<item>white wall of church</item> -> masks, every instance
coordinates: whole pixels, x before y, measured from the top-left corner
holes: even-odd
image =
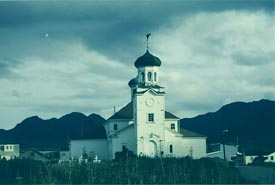
[[[104,160],[108,159],[107,153],[108,155],[107,148],[107,140],[103,139],[82,139],[80,140],[71,140],[70,143],[70,155],[75,159],[79,159],[81,155],[85,152],[89,155],[87,156],[93,157],[96,155],[100,158],[98,159]]]
[[[183,152],[186,154],[193,156],[191,157],[195,159],[206,157],[206,138],[201,138],[193,137],[195,138],[188,137],[186,137],[182,139],[182,146],[184,146]]]
[[[120,130],[125,128],[131,124],[133,124],[133,121],[129,120],[121,119],[122,120],[116,119],[114,120],[109,120],[108,124],[105,124],[105,129],[107,133],[106,133],[108,136],[113,134]],[[114,127],[115,123],[117,126],[116,125],[117,129],[116,131]]]
[[[171,128],[171,124],[174,124],[175,126],[175,127],[174,131],[178,132],[179,130],[178,126],[179,128],[178,123],[178,119],[166,119],[165,122],[165,127],[171,130],[173,130]]]
[[[166,130],[166,138],[165,149],[164,154],[168,157],[182,157],[189,156],[193,158],[198,159],[196,158],[206,157],[206,138],[200,137],[179,137],[175,135],[175,134],[168,130]],[[171,150],[170,145],[172,145],[172,153]]]
[[[134,130],[134,126],[124,131],[120,132],[116,138],[112,138],[112,154],[111,158],[113,159],[115,158],[115,154],[116,152],[120,152],[122,151],[122,147],[124,146],[129,150],[130,150],[136,154],[135,134]]]
[[[168,157],[183,157],[187,155],[189,155],[182,150],[182,149],[186,147],[182,146],[182,137],[175,137],[175,133],[174,133],[169,129],[167,130],[166,128],[165,135],[166,137],[164,151],[164,155]]]
[[[164,144],[164,140],[163,140],[159,137],[158,137],[152,133],[148,136],[143,136],[137,139],[139,140],[137,141],[138,147],[138,155],[140,156],[155,157],[160,155],[161,151],[163,151]]]
[[[158,137],[158,140],[164,140],[164,124],[165,106],[164,95],[156,95],[149,91],[149,92],[144,93],[142,96],[136,95],[134,99],[134,112],[136,112],[135,119],[136,124],[137,126],[136,130],[138,142],[138,149],[137,153],[139,154],[141,153],[144,155],[151,155],[151,151],[147,150],[149,147],[145,146],[144,143],[144,139],[153,133]],[[149,114],[153,114],[154,120],[149,122],[148,118]],[[154,138],[156,144],[159,145],[159,141],[156,141],[156,138]],[[159,149],[159,146],[155,147]]]

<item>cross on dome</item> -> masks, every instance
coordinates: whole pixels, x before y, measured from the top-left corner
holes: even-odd
[[[150,35],[151,37],[151,33],[147,33],[149,34],[146,34],[146,43],[145,41],[147,48],[147,52],[149,48],[149,42],[150,44],[149,39]]]

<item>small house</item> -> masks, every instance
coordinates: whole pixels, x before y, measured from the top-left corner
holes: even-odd
[[[6,158],[4,159],[8,160],[13,159],[19,157],[20,152],[19,145],[20,144],[0,144],[0,159]]]

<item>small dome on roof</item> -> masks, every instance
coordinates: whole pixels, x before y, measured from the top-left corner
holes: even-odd
[[[129,87],[134,86],[138,84],[137,78],[135,78],[131,79],[128,83],[128,86],[131,86]]]
[[[139,68],[137,67],[153,66],[160,66],[161,64],[161,62],[159,58],[153,55],[147,50],[145,54],[137,59],[135,62],[135,67],[136,67]]]

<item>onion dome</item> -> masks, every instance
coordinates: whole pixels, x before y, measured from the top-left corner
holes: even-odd
[[[136,78],[131,79],[128,83],[128,86],[131,86],[129,87],[134,86],[138,84],[138,79]]]
[[[137,59],[135,62],[135,67],[136,67],[139,68],[137,67],[153,66],[160,66],[161,64],[161,62],[159,58],[153,55],[147,50],[145,54]]]

